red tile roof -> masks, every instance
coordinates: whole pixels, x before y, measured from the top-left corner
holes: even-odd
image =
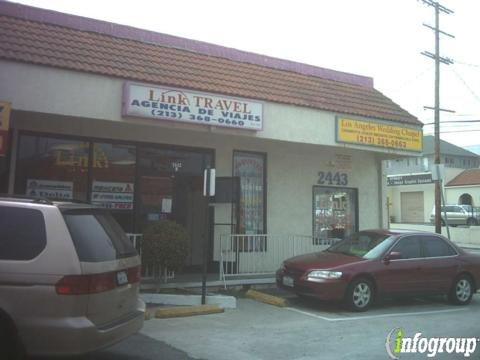
[[[480,169],[467,169],[458,175],[446,184],[446,186],[457,186],[476,185],[480,185]]]
[[[111,35],[116,31],[100,31],[105,22],[14,4],[16,11],[12,11],[12,4],[0,2],[0,58],[17,61],[99,74],[138,81],[269,101],[320,109],[335,112],[375,118],[416,125],[422,125],[417,119],[371,86],[368,78],[257,55],[225,48],[225,57],[210,55],[223,47],[181,39],[185,45],[183,49],[165,45],[153,35],[164,35],[144,31],[154,43],[138,40],[133,36],[123,37]],[[190,43],[204,45],[204,51],[187,49]],[[57,22],[52,20],[53,15],[70,21]],[[121,25],[110,24],[109,30],[116,26],[121,29],[128,28]],[[82,19],[90,26],[77,26]],[[240,58],[239,53],[245,61],[231,60]]]

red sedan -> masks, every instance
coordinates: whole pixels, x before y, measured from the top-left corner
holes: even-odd
[[[276,274],[277,286],[295,293],[300,296],[312,297],[324,300],[344,300],[350,309],[357,311],[366,311],[378,295],[413,295],[446,294],[451,302],[458,305],[465,305],[470,302],[480,280],[480,256],[466,252],[441,235],[425,232],[378,230],[366,230],[354,234],[321,252],[297,256],[286,260]]]

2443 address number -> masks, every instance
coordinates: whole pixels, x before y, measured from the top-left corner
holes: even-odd
[[[348,185],[348,175],[345,173],[336,172],[332,172],[328,171],[328,172],[321,171],[319,172],[318,173],[318,179],[317,184],[324,185],[324,184],[331,185],[344,186]]]

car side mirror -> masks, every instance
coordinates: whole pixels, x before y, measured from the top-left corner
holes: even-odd
[[[402,257],[401,253],[397,251],[393,251],[391,252],[385,256],[384,261],[385,262],[387,263],[393,260],[401,259]]]

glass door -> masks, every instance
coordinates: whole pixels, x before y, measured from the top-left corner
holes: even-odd
[[[213,157],[210,152],[178,149],[169,149],[138,147],[138,177],[137,222],[140,232],[150,223],[161,220],[172,220],[185,227],[190,236],[190,254],[186,262],[186,267],[200,267],[203,263],[204,235],[208,240],[208,250],[211,246],[209,228],[206,223],[207,202],[203,194],[203,171],[206,166],[211,166]]]
[[[345,237],[358,230],[358,194],[357,189],[347,188],[341,188],[314,186],[313,189],[313,234],[315,239],[323,240],[329,238],[345,239]]]

